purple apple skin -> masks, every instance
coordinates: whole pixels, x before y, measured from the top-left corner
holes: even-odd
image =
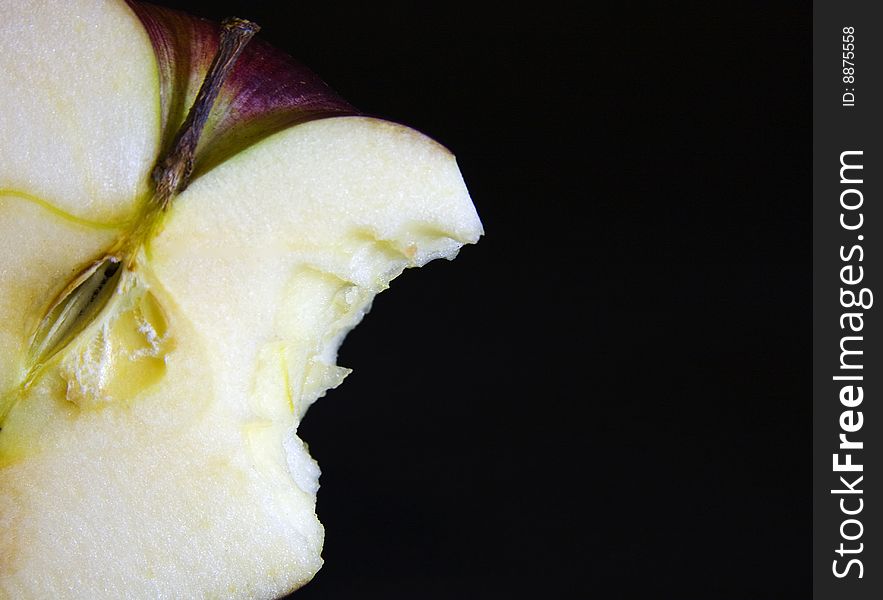
[[[194,179],[251,145],[290,126],[321,118],[361,114],[339,96],[311,70],[294,59],[259,39],[254,39],[246,46],[220,91],[199,142],[193,174]],[[178,11],[132,0],[126,1],[143,24],[152,43],[159,67],[163,149],[161,155],[166,152],[195,98],[217,51],[220,29],[219,24]]]

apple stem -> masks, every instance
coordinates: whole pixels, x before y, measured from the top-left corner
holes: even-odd
[[[164,211],[175,195],[186,188],[193,170],[196,148],[208,117],[223,84],[245,46],[260,29],[257,24],[240,18],[233,17],[225,19],[222,23],[218,50],[201,86],[196,98],[185,120],[182,124],[166,157],[157,164],[153,171],[152,176],[156,187],[155,200]]]

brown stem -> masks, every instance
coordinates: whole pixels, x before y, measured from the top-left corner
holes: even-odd
[[[186,188],[193,170],[196,148],[206,122],[220,90],[241,52],[250,40],[260,29],[258,25],[246,20],[233,17],[223,20],[218,50],[186,119],[182,124],[166,157],[157,164],[152,175],[156,187],[155,200],[164,211],[175,195]]]

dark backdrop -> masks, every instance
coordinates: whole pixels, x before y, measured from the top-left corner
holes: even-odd
[[[723,8],[711,4],[623,3],[572,8],[551,1],[489,10],[470,3],[312,3],[229,0],[206,3],[169,0],[162,3],[216,19],[233,14],[260,22],[264,38],[298,56],[359,109],[417,127],[454,150],[486,229],[486,237],[452,263],[434,264],[397,279],[342,348],[339,362],[356,370],[344,384],[312,408],[300,430],[323,470],[318,510],[327,530],[324,568],[299,599],[612,598],[809,598],[810,490],[810,29],[810,4],[758,2]]]

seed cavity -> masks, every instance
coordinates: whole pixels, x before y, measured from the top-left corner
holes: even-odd
[[[28,374],[25,381],[25,387],[29,386],[40,369],[98,319],[119,287],[124,270],[119,259],[113,256],[108,256],[95,262],[87,268],[66,287],[40,322],[33,335],[28,354]]]
[[[116,302],[113,310],[84,342],[66,352],[60,363],[59,374],[66,383],[66,400],[84,409],[97,409],[107,406],[131,403],[163,379],[167,370],[166,357],[177,345],[171,333],[167,317],[156,297],[150,292],[136,286],[129,290],[128,286],[122,298]]]

